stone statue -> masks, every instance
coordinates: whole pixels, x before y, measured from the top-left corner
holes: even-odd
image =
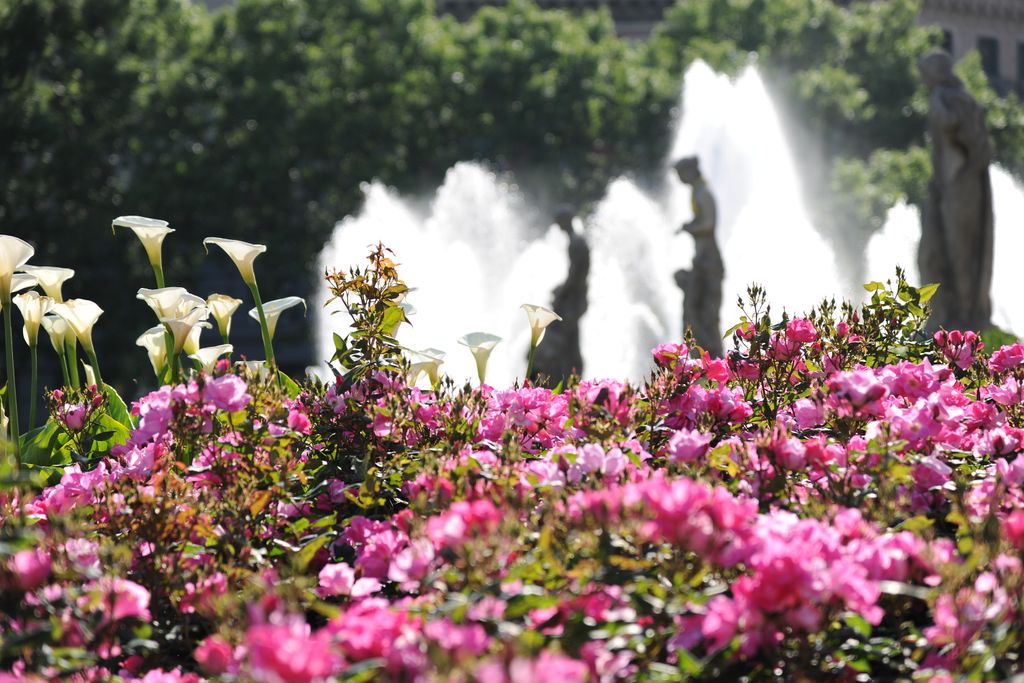
[[[722,354],[721,334],[719,320],[722,298],[722,283],[724,276],[724,264],[715,238],[716,216],[716,202],[700,171],[698,158],[688,157],[678,161],[675,166],[676,173],[681,181],[691,187],[694,218],[680,228],[678,232],[687,231],[693,236],[695,243],[693,265],[690,270],[682,269],[675,273],[675,280],[684,293],[683,328],[691,330],[697,343],[712,356],[719,358]]]
[[[919,59],[919,68],[923,81],[929,92],[928,130],[931,140],[933,175],[929,184],[927,201],[922,211],[922,231],[918,257],[922,283],[938,282],[941,286],[932,301],[933,311],[929,326],[981,330],[991,325],[991,288],[993,253],[993,212],[989,164],[992,158],[992,148],[985,124],[985,112],[966,90],[959,78],[953,72],[952,58],[946,52],[934,51]]]
[[[563,319],[547,328],[543,341],[537,348],[534,361],[533,380],[545,375],[553,385],[566,379],[575,372],[578,376],[584,368],[580,344],[579,321],[587,309],[587,283],[590,267],[590,250],[585,238],[575,224],[575,213],[572,207],[562,206],[556,211],[555,222],[569,237],[568,251],[569,265],[567,279],[553,291],[552,309]]]

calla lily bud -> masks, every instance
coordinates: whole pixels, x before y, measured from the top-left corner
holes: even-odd
[[[526,312],[531,330],[531,347],[536,347],[543,338],[547,326],[553,322],[563,320],[560,316],[550,309],[542,306],[528,304],[524,304],[520,307]]]
[[[86,386],[99,386],[99,384],[95,370],[92,366],[83,360],[82,363],[83,369],[86,379]]]
[[[284,311],[301,304],[305,310],[306,306],[305,301],[301,298],[292,296],[266,302],[263,306],[270,338],[273,339],[275,333],[278,320]],[[247,314],[255,320],[259,321],[259,313],[257,308],[253,308]]]
[[[206,301],[196,295],[190,294],[184,287],[167,287],[155,289],[139,288],[137,298],[146,302],[162,322],[169,320],[183,317],[196,308],[205,306]]]
[[[0,305],[9,302],[12,292],[12,281],[15,271],[21,268],[35,253],[34,247],[25,241],[11,235],[0,235]]]
[[[233,346],[230,344],[222,344],[220,345],[198,349],[195,353],[189,354],[189,357],[199,362],[202,367],[202,371],[208,374],[212,373],[219,358],[225,355],[230,355],[233,351]]]
[[[64,319],[82,346],[90,355],[95,353],[92,338],[93,328],[104,311],[92,301],[84,299],[71,299],[54,306],[52,310]]]
[[[144,348],[147,352],[149,360],[157,377],[160,378],[167,363],[166,328],[162,325],[158,325],[149,329],[137,338],[136,345]]]
[[[139,216],[120,216],[112,221],[112,230],[117,227],[123,227],[131,229],[140,240],[146,252],[150,264],[155,268],[162,268],[162,244],[165,237],[174,230],[170,228],[167,221]]]
[[[233,315],[238,308],[242,304],[242,300],[223,294],[211,294],[206,301],[206,305],[210,310],[217,324],[219,332],[222,338],[226,339],[230,336],[231,320]]]
[[[480,332],[476,332],[465,335],[458,340],[460,344],[468,347],[474,357],[476,364],[480,383],[483,384],[485,380],[486,366],[490,355],[497,343],[501,342],[501,337],[492,334]]]
[[[39,328],[45,315],[54,305],[53,299],[47,296],[40,296],[36,291],[29,291],[13,297],[13,302],[20,310],[24,320],[23,335],[28,346],[34,349],[37,345]]]
[[[239,271],[244,282],[250,286],[255,283],[254,262],[259,255],[267,251],[267,246],[259,244],[254,244],[237,240],[215,237],[210,237],[203,240],[204,247],[213,244],[220,247],[231,259]]]
[[[432,387],[436,387],[440,380],[440,375],[439,370],[444,361],[446,354],[442,350],[431,348],[415,351],[410,351],[411,359],[411,364],[409,370],[409,380],[410,384],[415,384],[421,374],[425,373],[427,375]]]
[[[50,297],[57,303],[63,303],[62,284],[75,275],[75,270],[66,268],[43,266],[33,266],[27,265],[20,268],[21,272],[36,278],[46,295]]]
[[[52,312],[44,315],[41,321],[42,328],[46,331],[55,350],[59,356],[65,355],[65,347],[67,336],[71,331],[66,321],[61,317]]]

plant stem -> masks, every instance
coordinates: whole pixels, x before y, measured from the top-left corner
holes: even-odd
[[[58,356],[63,379],[64,387],[70,387],[71,383],[67,365],[67,360],[66,353],[58,353]]]
[[[165,343],[167,354],[167,360],[170,373],[170,380],[172,384],[177,384],[179,380],[179,367],[177,355],[175,352],[175,348],[173,333],[165,327]]]
[[[37,409],[38,372],[37,351],[37,345],[30,346],[31,368],[30,397],[30,411],[28,427],[29,430],[34,429],[36,425]]]
[[[276,365],[273,349],[262,301],[259,293],[258,286],[254,280],[249,286],[251,292],[253,297],[258,314],[260,323],[265,354],[267,364],[272,366]]]
[[[278,386],[283,388],[283,380],[277,367],[271,339],[262,301],[259,292],[257,283],[253,280],[249,287],[254,299],[259,317],[263,340],[266,361],[272,371],[276,373]]]
[[[65,344],[67,350],[66,355],[66,360],[68,367],[72,387],[76,389],[80,387],[80,380],[78,372],[78,357],[77,350],[78,344],[77,339],[72,332],[68,337]]]
[[[161,263],[151,263],[152,268],[156,279],[157,288],[165,288],[165,283],[163,269]]]
[[[12,307],[10,295],[3,304],[3,311],[5,339],[5,346],[7,377],[7,402],[10,433],[15,456],[16,471],[21,471],[20,436],[16,387],[16,375],[13,352]]]
[[[536,344],[531,344],[531,346],[528,357],[528,363],[526,371],[526,380],[529,381],[531,376],[534,361],[535,353],[537,346]]]

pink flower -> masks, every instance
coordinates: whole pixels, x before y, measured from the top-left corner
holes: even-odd
[[[88,412],[87,408],[81,404],[76,404],[65,408],[66,409],[60,413],[64,423],[69,430],[74,431],[78,431],[82,429],[85,423]]]
[[[1024,550],[1024,510],[1018,509],[1009,514],[1004,521],[1003,526],[1005,534],[1011,545],[1018,550]]]
[[[310,434],[311,424],[309,418],[302,412],[298,410],[292,409],[289,413],[287,420],[288,428],[301,434]]]
[[[482,626],[478,624],[462,625],[457,625],[446,619],[427,623],[424,629],[424,634],[439,645],[443,649],[450,652],[474,656],[478,656],[486,650],[489,644],[490,640]]]
[[[206,380],[203,390],[203,400],[213,404],[218,409],[230,412],[236,412],[244,409],[251,402],[251,397],[247,392],[247,387],[244,381],[236,375],[229,374],[218,378]]]
[[[91,610],[102,610],[106,613],[102,622],[115,621],[133,618],[145,621],[150,619],[149,607],[150,593],[143,587],[127,579],[103,577],[86,585],[85,593],[80,600],[80,607]]]
[[[803,319],[793,319],[788,322],[785,333],[787,338],[793,341],[804,343],[814,342],[817,338],[817,333],[813,325],[810,321]]]
[[[354,569],[345,562],[333,564],[326,564],[319,573],[320,587],[318,591],[321,596],[350,596],[354,598],[364,597],[380,590],[381,584],[377,579],[365,577],[356,580]]]
[[[342,665],[343,661],[333,648],[329,633],[323,630],[311,635],[310,627],[300,617],[292,617],[282,624],[260,624],[250,627],[245,635],[245,643],[248,649],[250,672],[254,680],[266,683],[311,683],[315,681],[324,681]]]
[[[709,443],[713,439],[713,434],[704,434],[684,428],[677,431],[670,438],[668,444],[668,453],[671,460],[677,463],[692,463],[703,457],[707,452]]]
[[[51,569],[51,563],[49,555],[40,548],[29,550],[23,550],[15,553],[10,562],[10,569],[14,575],[16,583],[21,590],[30,591],[38,587],[49,577]]]
[[[216,676],[226,673],[234,663],[233,649],[226,641],[215,635],[211,635],[200,642],[193,654],[196,661],[205,673],[212,676]]]

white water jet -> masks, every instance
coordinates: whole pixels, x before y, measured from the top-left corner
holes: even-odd
[[[994,239],[993,279],[992,284],[993,324],[1018,336],[1024,336],[1024,301],[1020,294],[1024,289],[1024,270],[1019,263],[1020,255],[1024,253],[1024,235],[1020,223],[1024,210],[1024,190],[1007,171],[999,167],[992,167],[991,173],[993,195]],[[884,281],[893,277],[896,264],[906,268],[910,284],[921,284],[916,263],[916,256],[921,234],[920,215],[916,208],[900,204],[890,210],[884,228],[873,236],[868,246],[868,267],[872,280]]]
[[[700,159],[701,169],[718,203],[718,224],[716,230],[726,269],[721,320],[724,328],[738,321],[737,297],[745,294],[748,285],[755,282],[765,288],[776,315],[784,308],[792,314],[808,311],[826,297],[850,297],[853,287],[841,280],[833,249],[814,228],[803,205],[800,180],[775,107],[755,66],[748,67],[734,80],[718,74],[702,62],[696,62],[687,70],[682,100],[682,119],[672,149],[671,160],[695,154]],[[690,218],[690,191],[673,176],[668,208],[677,225]]]
[[[526,220],[521,198],[478,164],[460,163],[448,171],[443,185],[437,190],[426,216],[421,216],[395,193],[379,183],[364,185],[365,204],[361,212],[338,223],[318,262],[321,270],[347,270],[351,265],[365,266],[370,245],[380,242],[394,251],[401,278],[414,289],[405,300],[417,310],[410,318],[412,324],[399,327],[398,342],[410,349],[437,348],[447,353],[442,371],[458,382],[476,381],[475,363],[469,350],[456,342],[461,335],[479,331],[497,334],[503,338],[492,354],[488,365],[487,382],[495,386],[508,386],[524,372],[530,334],[525,314],[519,307],[523,303],[550,304],[551,291],[565,276],[567,239],[559,230],[533,226]],[[318,313],[316,338],[321,361],[334,355],[333,333],[346,334],[348,321],[345,313],[330,315]]]

